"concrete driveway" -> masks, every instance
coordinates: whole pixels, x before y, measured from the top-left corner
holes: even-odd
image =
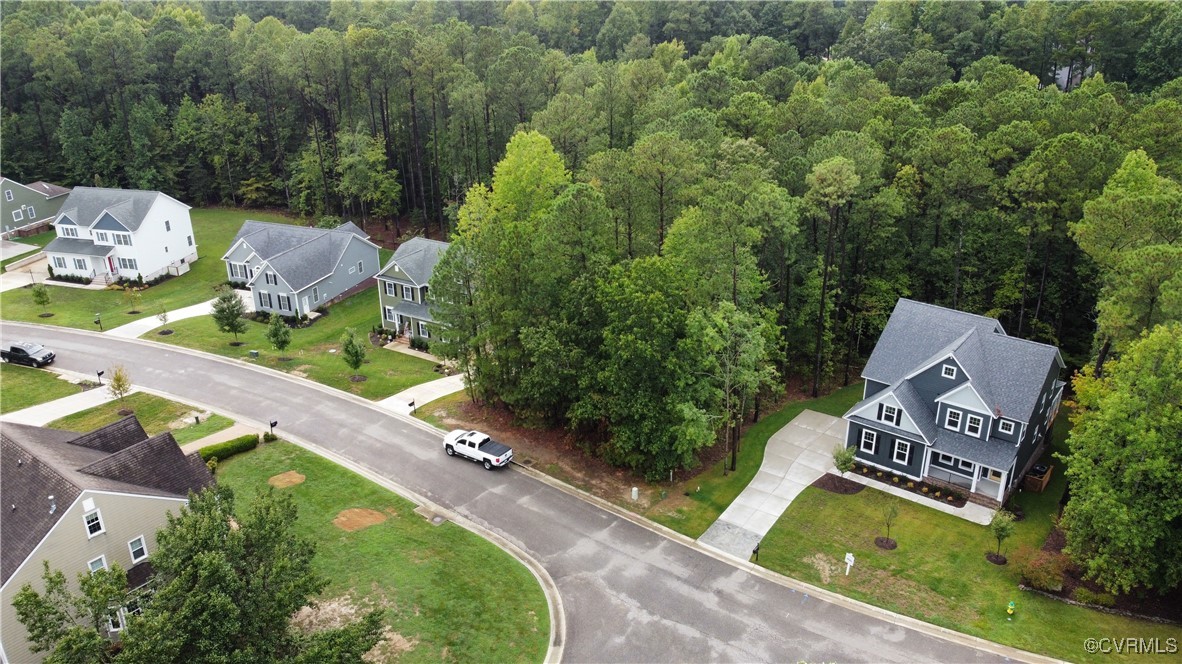
[[[49,278],[48,269],[48,260],[43,255],[40,259],[16,268],[9,267],[8,271],[0,275],[0,291],[6,291],[24,287],[36,283],[43,283]]]
[[[750,558],[752,550],[776,522],[796,496],[833,467],[832,457],[834,447],[843,443],[846,423],[841,419],[806,409],[769,439],[761,467],[747,487],[699,539],[700,543],[745,560]]]

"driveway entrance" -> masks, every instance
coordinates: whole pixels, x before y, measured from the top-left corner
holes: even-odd
[[[795,497],[832,467],[834,446],[843,444],[846,424],[842,419],[806,409],[769,439],[760,469],[747,487],[697,541],[703,544],[745,560],[749,559],[753,549],[776,522]]]

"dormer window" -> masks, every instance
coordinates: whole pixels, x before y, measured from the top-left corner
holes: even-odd
[[[942,377],[950,379],[955,379],[957,375],[957,370],[956,366],[947,364],[942,366]]]
[[[879,408],[878,420],[882,422],[898,425],[901,419],[901,409],[895,406],[880,403]]]
[[[951,430],[959,431],[962,417],[962,413],[960,411],[949,409],[946,415],[945,427]]]
[[[965,432],[966,434],[974,436],[979,436],[982,428],[983,420],[981,417],[974,415],[968,415],[966,423]]]
[[[1000,433],[1007,434],[1013,434],[1014,430],[1014,423],[1010,421],[1002,420],[999,424],[999,429]]]

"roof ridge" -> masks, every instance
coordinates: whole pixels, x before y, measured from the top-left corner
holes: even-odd
[[[54,465],[43,460],[36,454],[27,447],[10,436],[4,435],[3,439],[22,450],[31,459],[35,459],[49,472],[64,482],[73,487],[81,492],[82,488],[57,470]]]
[[[900,300],[923,306],[957,314],[987,320],[998,324],[1002,328],[1004,336],[1010,336],[1004,332],[1004,328],[998,319],[991,317],[942,306],[910,299],[911,298],[899,298]]]

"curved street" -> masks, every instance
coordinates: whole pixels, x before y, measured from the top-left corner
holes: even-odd
[[[136,385],[258,424],[278,419],[277,433],[322,447],[478,524],[518,546],[542,566],[556,583],[564,609],[565,643],[556,643],[565,660],[577,662],[818,661],[896,661],[971,662],[1042,658],[890,614],[736,562],[720,559],[686,540],[674,538],[518,469],[493,472],[444,456],[438,433],[416,421],[384,412],[364,400],[298,378],[219,357],[145,341],[114,338],[92,332],[7,322],[0,329],[4,343],[20,337],[44,343],[57,352],[59,368],[90,374],[121,363]]]

